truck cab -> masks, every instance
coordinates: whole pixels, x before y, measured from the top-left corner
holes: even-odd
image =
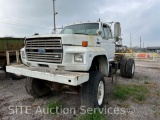
[[[92,64],[94,59],[101,59],[101,66],[102,70],[101,71],[107,76],[109,72],[109,64],[107,64],[111,61],[114,61],[115,51],[115,38],[112,32],[111,28],[108,24],[99,22],[90,22],[86,23],[82,23],[69,25],[63,28],[63,30],[59,33],[61,34],[41,35],[37,35],[29,37],[26,38],[25,42],[25,46],[21,51],[22,60],[24,64],[28,66],[41,67],[46,67],[57,70],[62,69],[68,71],[89,71],[92,66]]]
[[[121,72],[124,77],[133,77],[135,66],[133,59],[126,60],[128,59],[116,60],[115,57],[115,44],[120,38],[121,30],[119,21],[114,24],[114,32],[112,32],[110,24],[99,22],[88,22],[86,23],[81,23],[69,25],[63,28],[60,34],[40,35],[36,35],[25,38],[25,47],[21,51],[21,57],[23,64],[14,66],[7,66],[7,72],[12,73],[23,75],[27,77],[25,85],[26,91],[31,95],[35,97],[41,97],[49,93],[50,91],[55,92],[65,90],[81,91],[81,104],[86,107],[102,107],[105,102],[105,86],[106,86],[104,77],[112,77],[113,72],[115,74],[118,68],[118,65],[121,64]]]

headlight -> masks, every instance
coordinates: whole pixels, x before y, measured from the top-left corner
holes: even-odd
[[[74,61],[77,62],[83,62],[83,55],[81,54],[75,54],[74,57]]]

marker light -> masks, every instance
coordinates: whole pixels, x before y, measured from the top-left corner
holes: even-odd
[[[82,41],[82,45],[83,47],[87,47],[88,45],[88,41]]]

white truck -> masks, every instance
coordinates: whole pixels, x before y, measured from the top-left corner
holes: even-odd
[[[110,24],[99,22],[87,22],[83,23],[69,25],[63,28],[60,34],[40,35],[36,35],[29,37],[25,38],[25,47],[20,50],[21,57],[23,64],[17,65],[13,65],[7,66],[7,72],[21,75],[26,76],[26,89],[29,94],[35,97],[41,97],[48,94],[50,91],[55,92],[59,92],[65,89],[71,92],[80,91],[81,95],[81,104],[87,107],[101,107],[104,105],[105,97],[105,86],[106,86],[105,82],[104,77],[109,77],[116,73],[119,68],[122,76],[132,78],[134,75],[135,68],[135,64],[133,59],[126,59],[119,55],[115,55],[116,45],[120,38],[121,30],[119,22],[114,23],[114,32],[112,32]]]

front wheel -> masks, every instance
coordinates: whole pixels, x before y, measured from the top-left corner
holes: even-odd
[[[103,106],[105,102],[105,86],[104,75],[103,77],[102,73],[98,72],[91,72],[90,74],[89,81],[88,81],[82,85],[81,94],[81,105],[87,108],[91,107],[92,108],[99,108],[103,107]]]
[[[42,97],[48,94],[51,90],[47,85],[46,87],[46,82],[43,80],[33,78],[27,77],[26,81],[25,82],[25,87],[28,94],[34,97]]]
[[[9,75],[12,79],[13,80],[19,80],[24,78],[24,76],[16,74],[10,73],[8,73]]]

